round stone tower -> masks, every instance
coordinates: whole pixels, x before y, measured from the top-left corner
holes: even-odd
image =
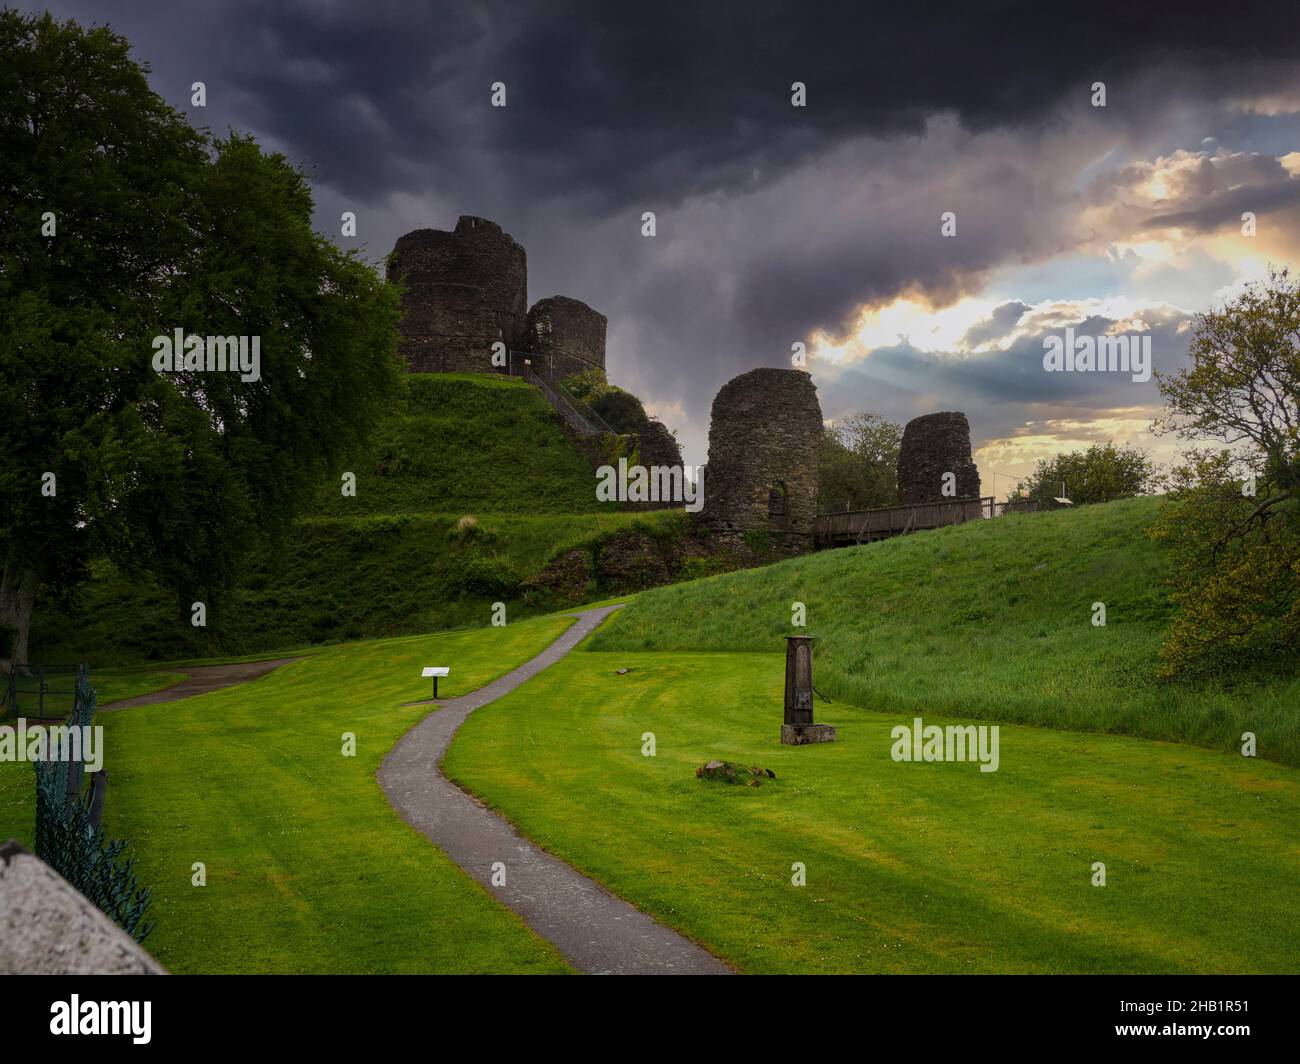
[[[966,415],[961,412],[939,412],[921,416],[908,422],[903,433],[897,468],[898,499],[900,504],[916,504],[940,501],[949,498],[969,499],[980,497],[980,475],[972,459],[970,429]],[[955,475],[954,492],[945,496],[943,488],[947,473]]]
[[[522,345],[527,323],[527,271],[525,250],[495,223],[477,217],[461,216],[453,232],[431,229],[415,230],[398,239],[388,265],[388,279],[405,282],[398,349],[413,372],[492,372],[491,347],[498,340],[513,348]]]
[[[822,414],[810,374],[802,370],[761,368],[739,375],[721,388],[712,405],[708,458],[704,483],[703,524],[717,537],[741,540],[746,533],[768,533],[773,549],[791,553],[812,549],[823,432]]]
[[[559,379],[594,369],[604,372],[607,318],[581,301],[558,295],[537,301],[528,312],[525,345],[529,351],[540,355],[542,365],[540,371]]]

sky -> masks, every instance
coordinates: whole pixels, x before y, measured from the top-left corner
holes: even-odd
[[[582,300],[608,316],[607,373],[678,434],[688,464],[705,462],[710,402],[725,381],[757,366],[791,366],[792,344],[803,342],[826,420],[867,409],[901,422],[937,409],[967,413],[985,494],[1004,496],[1039,459],[1107,440],[1142,447],[1163,464],[1175,460],[1179,442],[1149,432],[1162,404],[1156,383],[1125,372],[1046,372],[1043,339],[1064,334],[1148,338],[1156,372],[1181,368],[1197,314],[1216,308],[1273,266],[1300,263],[1300,5],[1090,4],[769,3],[760,2],[454,3],[68,0],[47,5],[56,16],[115,28],[150,67],[153,89],[199,125],[248,133],[311,173],[319,231],[379,263],[409,229],[451,228],[462,213],[494,219],[528,250],[529,302],[558,293]],[[341,212],[357,213],[357,237],[340,236]],[[205,83],[206,107],[191,106],[193,82]],[[642,236],[643,212],[656,213],[656,235]],[[506,85],[506,107],[490,104],[495,82]]]

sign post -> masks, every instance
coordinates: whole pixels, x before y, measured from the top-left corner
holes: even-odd
[[[438,677],[445,677],[449,675],[449,667],[424,667],[422,671],[422,677],[427,678],[432,677],[433,681],[433,699],[438,699]]]

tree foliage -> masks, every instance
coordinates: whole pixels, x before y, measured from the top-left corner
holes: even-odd
[[[1267,281],[1248,286],[1232,303],[1197,318],[1189,349],[1190,365],[1176,374],[1157,377],[1167,408],[1156,429],[1212,446],[1188,449],[1183,465],[1174,470],[1171,497],[1150,534],[1171,546],[1174,568],[1172,596],[1178,608],[1162,656],[1162,671],[1171,676],[1223,674],[1246,666],[1286,662],[1293,668],[1300,643],[1300,289],[1287,270],[1271,270]]]
[[[565,379],[561,382],[563,387],[574,399],[590,408],[616,433],[629,434],[644,432],[649,425],[650,420],[640,400],[635,395],[609,383],[602,371],[592,369]]]
[[[858,411],[825,428],[820,466],[819,513],[893,505],[897,500],[897,462],[902,439],[902,427],[875,413]]]
[[[1060,454],[1046,460],[1040,460],[1031,475],[1017,484],[1007,497],[1011,500],[1027,498],[1037,501],[1041,508],[1056,508],[1055,497],[1068,497],[1074,505],[1107,502],[1151,493],[1162,484],[1160,472],[1143,451],[1126,446],[1117,448],[1112,441],[1105,444],[1093,444],[1089,448]]]
[[[193,128],[147,86],[147,70],[131,58],[127,42],[109,30],[0,10],[0,457],[0,629],[9,628],[6,651],[25,658],[26,629],[38,585],[47,596],[75,592],[93,556],[104,555],[131,574],[151,574],[176,592],[179,604],[205,600],[211,617],[251,547],[283,533],[312,486],[350,454],[385,404],[396,379],[397,295],[356,254],[344,253],[312,230],[312,197],[304,174],[242,135],[219,139]],[[154,372],[153,338],[180,328],[186,335],[259,337],[261,374],[254,382],[223,371]],[[45,473],[54,474],[55,494],[42,491]]]

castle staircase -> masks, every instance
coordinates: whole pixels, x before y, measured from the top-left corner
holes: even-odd
[[[605,433],[614,434],[614,430],[597,414],[584,404],[576,402],[560,388],[535,371],[530,364],[532,358],[541,359],[535,355],[530,358],[528,353],[511,351],[510,367],[512,375],[517,376],[539,389],[555,411],[579,436],[589,437]]]

